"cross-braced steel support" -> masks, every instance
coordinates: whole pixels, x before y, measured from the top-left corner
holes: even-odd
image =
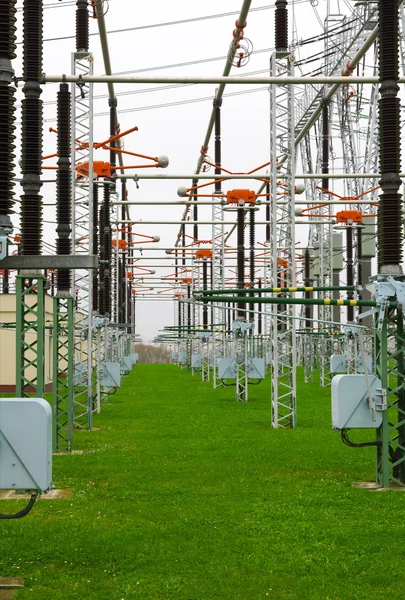
[[[73,446],[73,402],[74,390],[73,386],[74,372],[74,310],[72,297],[54,297],[53,302],[53,416],[54,420],[53,431],[53,452],[66,451],[71,453]]]
[[[294,232],[295,210],[295,187],[294,110],[294,89],[292,85],[286,86],[270,86],[270,197],[272,206],[271,249],[271,286],[276,287],[286,287],[295,285],[295,239]],[[296,345],[294,304],[277,306],[278,312],[272,319],[272,329],[271,333],[272,343],[271,355],[272,365],[272,426],[276,428],[281,427],[296,427]],[[273,53],[270,64],[270,76],[294,75],[293,57],[288,55],[279,60],[278,53]],[[286,177],[282,198],[289,201],[282,204],[277,201],[278,194],[277,177],[281,170]]]
[[[382,389],[386,391],[386,409],[383,413],[383,421],[381,426],[377,431],[377,480],[385,489],[393,483],[405,486],[405,349],[404,316],[401,310],[389,313],[380,325],[376,322],[374,338],[374,356],[376,373],[382,383]]]
[[[72,206],[73,226],[72,232],[73,254],[91,254],[93,247],[93,84],[73,85],[72,90],[72,178],[73,200]],[[85,426],[92,428],[93,382],[92,297],[93,275],[90,271],[74,270],[73,288],[76,294],[76,304],[77,316],[75,320],[76,333],[75,340],[75,380],[79,384],[75,386],[74,415],[75,425],[81,427]],[[93,56],[88,52],[77,52],[72,54],[72,70],[73,74],[89,75],[93,74]],[[76,169],[79,162],[87,166],[87,176],[78,178]]]
[[[43,399],[45,391],[45,355],[44,351],[45,331],[45,280],[42,275],[26,274],[16,276],[16,397],[26,397],[32,395]]]
[[[250,327],[250,323],[237,321],[234,323],[235,343],[236,373],[236,401],[248,402],[248,348],[247,337]]]

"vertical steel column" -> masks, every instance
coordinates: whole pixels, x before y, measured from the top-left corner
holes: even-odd
[[[35,397],[43,398],[45,391],[45,352],[44,348],[45,334],[45,281],[42,275],[31,275],[19,275],[16,279],[16,397],[27,397],[31,394]]]
[[[214,203],[223,196],[221,181],[218,178],[215,182],[212,211],[212,289],[223,289],[224,285],[224,227],[223,222],[224,218],[223,207]],[[215,175],[221,175],[222,155],[221,126],[221,114],[222,98],[217,98],[218,89],[213,102],[215,117],[214,133],[215,133],[214,151]],[[223,353],[222,342],[222,337],[213,331],[213,388],[217,387],[217,356]],[[219,324],[224,322],[225,314],[223,307],[212,304],[212,320],[213,330],[218,329]]]
[[[271,85],[270,91],[270,186],[272,211],[271,236],[271,270],[270,285],[277,288],[279,275],[284,286],[295,286],[295,237],[294,233],[295,211],[295,174],[294,89],[293,85],[283,86]],[[272,373],[272,427],[296,427],[296,342],[295,327],[295,305],[282,305],[280,311],[272,318],[271,347]],[[270,64],[270,76],[294,76],[294,59],[285,48],[286,40],[279,50],[272,54]],[[277,158],[280,154],[287,157],[282,166],[286,184],[284,199],[289,201],[282,204],[277,202],[277,181],[280,171],[277,167]],[[282,39],[288,36],[285,29]]]
[[[248,382],[247,363],[248,359],[247,350],[247,335],[251,325],[247,321],[246,306],[246,302],[241,301],[237,303],[237,318],[233,325],[233,330],[235,341],[235,354],[237,374],[236,375],[236,401],[248,401]],[[238,200],[237,211],[237,288],[241,290],[245,288],[245,218],[246,206],[244,200]],[[245,297],[245,292],[240,292],[239,295]]]
[[[90,254],[93,247],[93,187],[94,183],[93,170],[93,84],[80,84],[71,85],[72,99],[72,155],[71,159],[72,169],[72,187],[73,193],[72,208],[73,230],[73,255]],[[76,426],[92,428],[93,388],[93,333],[92,329],[93,275],[87,270],[74,270],[73,288],[76,292],[77,302],[75,320],[75,382],[74,421]],[[93,57],[89,50],[89,17],[87,0],[77,0],[76,21],[76,51],[72,55],[72,74],[84,76],[93,74]],[[88,165],[84,176],[78,177],[76,169],[79,163]]]
[[[330,287],[332,284],[332,258],[333,254],[332,243],[333,238],[331,225],[326,218],[325,224],[317,225],[317,239],[319,247],[319,285],[325,287]],[[321,334],[319,342],[320,354],[320,383],[322,387],[330,385],[330,358],[332,345],[331,340],[331,327],[322,322],[319,327]],[[322,190],[329,190],[329,159],[330,137],[330,112],[329,105],[324,103],[322,111],[322,173],[326,175],[322,180]],[[328,306],[320,306],[318,313],[320,319],[327,322],[332,321],[332,309],[330,305]],[[319,198],[321,205],[323,199],[329,199],[329,195],[320,190]],[[327,206],[320,209],[320,213],[327,214],[331,207]],[[331,297],[332,293],[325,293],[326,297]]]
[[[313,362],[312,349],[313,345],[312,324],[312,308],[309,304],[304,306],[305,324],[305,332],[303,335],[303,352],[304,374],[304,381],[308,382],[312,381],[313,373]],[[309,248],[305,248],[304,253],[304,283],[305,287],[311,287],[312,282],[311,278],[310,261],[310,253]],[[310,299],[312,296],[312,292],[305,292],[305,298]]]
[[[64,451],[71,452],[73,448],[73,402],[74,390],[73,386],[74,362],[74,310],[72,297],[60,297],[56,296],[53,300],[54,305],[53,320],[53,413],[54,417],[53,436],[53,452]]]

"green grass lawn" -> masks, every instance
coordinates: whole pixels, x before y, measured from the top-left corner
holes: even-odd
[[[23,576],[26,588],[17,594],[17,599],[66,600],[75,599],[96,600],[167,599],[190,600],[356,600],[404,600],[405,596],[405,494],[398,492],[369,492],[351,487],[353,481],[374,480],[374,449],[350,449],[341,443],[339,434],[331,430],[330,391],[320,389],[318,383],[298,385],[298,430],[272,430],[270,426],[270,381],[251,387],[249,403],[235,403],[234,388],[212,390],[210,385],[173,365],[138,365],[126,379],[121,389],[94,419],[99,431],[75,432],[75,449],[94,449],[94,453],[54,457],[54,486],[75,488],[71,501],[38,501],[29,517],[16,521],[0,521],[0,576]],[[11,512],[22,504],[2,500],[0,511]]]

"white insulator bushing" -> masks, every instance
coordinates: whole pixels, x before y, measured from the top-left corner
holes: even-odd
[[[169,158],[165,155],[160,155],[158,158],[158,166],[162,168],[166,168],[169,164]]]
[[[179,197],[183,197],[187,196],[187,188],[184,186],[179,186],[177,190],[177,194]]]
[[[154,270],[150,270],[150,274],[154,274],[157,272]]]
[[[173,253],[172,252],[171,250],[165,250],[165,253],[169,255]]]
[[[295,193],[299,195],[303,193],[304,193],[305,189],[305,184],[303,183],[299,183],[295,185]]]
[[[295,216],[299,217],[303,216],[302,209],[300,208],[295,208]]]
[[[153,241],[155,242],[159,242],[160,240],[160,236],[153,236]]]

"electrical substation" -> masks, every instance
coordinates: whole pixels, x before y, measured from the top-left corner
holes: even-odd
[[[184,61],[175,64],[162,40],[161,67],[149,67],[135,46],[124,45],[125,67],[117,51],[118,37],[144,35],[135,10],[122,16],[119,0],[0,0],[0,107],[2,150],[0,154],[0,493],[28,496],[25,506],[11,513],[0,495],[0,519],[34,518],[38,502],[54,489],[52,466],[55,458],[80,462],[80,437],[98,430],[98,421],[113,405],[129,381],[136,394],[140,343],[166,350],[174,377],[204,389],[207,404],[232,391],[232,410],[249,410],[253,395],[268,403],[268,439],[282,429],[286,445],[299,447],[300,414],[305,388],[328,394],[332,435],[353,454],[372,453],[373,490],[405,490],[405,341],[403,307],[405,301],[403,181],[401,145],[405,72],[405,10],[402,0],[274,0],[266,7],[244,0],[232,12],[185,18],[174,2],[168,20],[150,24],[150,47],[157,44],[159,30],[202,26],[209,39],[210,23],[226,23],[229,38],[212,34],[220,59],[195,33],[202,60],[187,60],[194,38],[184,40]],[[159,94],[159,104],[139,108],[141,93]],[[56,35],[43,27],[50,12],[59,19]],[[268,48],[256,46],[265,28]],[[138,94],[133,111],[127,104],[130,94]],[[208,63],[208,74],[200,75],[199,63]],[[63,44],[67,57],[52,53]],[[122,28],[110,28],[113,18]]]

